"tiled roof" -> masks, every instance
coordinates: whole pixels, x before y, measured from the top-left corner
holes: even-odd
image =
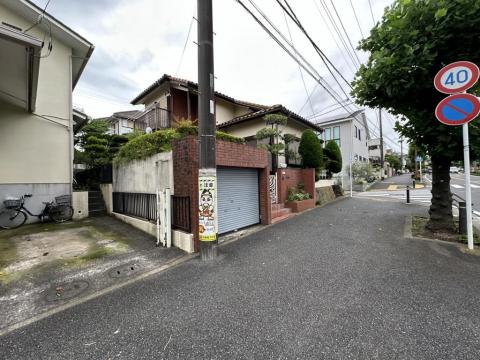
[[[142,111],[136,110],[130,110],[128,111],[116,112],[111,116],[113,117],[126,119],[130,119],[134,118],[142,113]]]
[[[251,119],[260,117],[270,113],[281,112],[300,123],[307,126],[316,131],[322,132],[323,130],[317,125],[309,121],[279,104],[270,107],[259,110],[255,112],[249,113],[232,119],[217,126],[219,128],[223,128],[243,122]]]
[[[163,75],[163,76],[153,83],[143,91],[135,98],[131,102],[131,104],[135,105],[139,104],[142,99],[164,83],[167,82],[174,82],[182,84],[193,88],[198,90],[198,84],[192,81],[176,77],[166,74]],[[218,97],[236,104],[241,105],[258,110],[267,108],[270,106],[267,106],[250,102],[239,100],[219,92],[215,90],[215,95]]]

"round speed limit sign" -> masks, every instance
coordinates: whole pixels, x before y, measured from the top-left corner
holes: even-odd
[[[462,92],[470,88],[478,81],[480,72],[477,65],[471,62],[465,61],[459,61],[449,64],[440,70],[435,77],[434,82],[435,88],[439,91],[446,94],[454,94]]]

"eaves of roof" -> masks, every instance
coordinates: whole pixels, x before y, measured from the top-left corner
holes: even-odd
[[[192,81],[176,77],[166,74],[164,75],[144,90],[136,97],[131,101],[131,105],[139,105],[143,99],[157,88],[167,82],[178,83],[184,85],[193,89],[198,89],[198,84]],[[264,109],[270,107],[267,106],[250,102],[239,100],[222,93],[215,91],[215,95],[219,98],[223,99],[232,103],[243,106],[248,107],[254,110],[259,110]]]
[[[306,126],[316,131],[321,132],[323,131],[322,128],[317,125],[312,123],[299,115],[293,112],[281,105],[277,104],[268,108],[263,109],[234,118],[217,126],[218,129],[224,128],[244,122],[252,119],[256,119],[265,115],[278,112],[283,113],[293,120]]]

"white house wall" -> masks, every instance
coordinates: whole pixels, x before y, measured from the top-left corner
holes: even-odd
[[[29,200],[30,209],[35,211],[41,207],[41,201],[52,200],[54,196],[70,193],[70,189],[72,169],[72,135],[70,131],[72,123],[72,112],[71,94],[72,90],[71,71],[71,49],[62,44],[59,40],[53,38],[53,49],[50,55],[40,60],[38,83],[35,114],[28,113],[24,110],[5,103],[0,103],[0,202],[6,196],[18,196],[30,191],[35,196]],[[32,24],[0,5],[0,20],[19,27],[25,29]],[[28,31],[31,36],[44,39],[46,29],[44,25],[39,25]],[[42,54],[47,54],[46,49],[42,49]],[[37,114],[49,119],[40,118]]]

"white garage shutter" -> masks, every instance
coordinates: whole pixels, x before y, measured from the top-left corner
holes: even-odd
[[[218,230],[219,234],[242,228],[251,225],[259,223],[260,219],[259,210],[259,203],[258,170],[254,169],[234,168],[217,168],[217,175],[218,199]]]

